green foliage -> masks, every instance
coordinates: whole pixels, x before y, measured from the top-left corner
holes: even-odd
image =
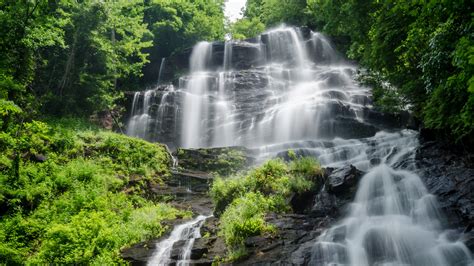
[[[12,101],[24,110],[30,117],[36,113],[45,113],[52,115],[70,114],[85,116],[97,111],[115,108],[117,101],[123,98],[123,91],[138,89],[146,66],[152,60],[158,60],[175,52],[184,50],[199,40],[209,40],[224,39],[224,27],[223,0],[215,1],[196,0],[192,1],[146,1],[138,0],[116,1],[43,1],[39,0],[23,1],[6,0],[1,2],[0,22],[3,26],[0,32],[0,98]]]
[[[102,131],[90,131],[90,127],[83,121],[64,119],[46,123],[33,121],[9,127],[8,131],[0,133],[0,144],[4,152],[0,160],[0,263],[19,264],[26,262],[34,264],[55,263],[63,264],[78,263],[108,264],[123,263],[119,256],[119,248],[160,235],[167,229],[159,222],[165,219],[172,219],[189,214],[181,212],[167,205],[154,203],[144,198],[142,188],[150,182],[159,182],[168,175],[170,159],[164,147],[137,139]],[[42,162],[35,159],[40,153],[43,157]]]
[[[250,192],[240,197],[235,199],[223,214],[220,220],[220,233],[224,238],[229,251],[229,256],[231,260],[237,259],[245,254],[245,248],[244,241],[249,237],[259,235],[265,233],[269,233],[274,232],[274,228],[265,222],[264,217],[266,212],[272,209],[273,201],[269,198],[265,197],[259,193]]]
[[[254,37],[260,34],[261,33],[265,30],[265,25],[256,17],[252,18],[246,18],[240,19],[233,23],[230,28],[230,32],[233,39],[240,40]]]
[[[369,74],[374,90],[375,104],[383,110],[393,112],[410,107],[418,117],[422,118],[426,127],[439,130],[444,136],[457,142],[468,141],[474,136],[473,125],[474,115],[472,102],[473,70],[473,61],[472,8],[468,1],[430,1],[426,2],[412,1],[346,1],[308,0],[308,14],[312,19],[312,24],[332,36],[349,37],[350,44],[344,47],[349,57],[358,60],[375,74]]]
[[[249,18],[251,22],[256,19],[268,27],[271,27],[283,23],[288,23],[294,25],[302,25],[306,23],[305,8],[306,10],[306,0],[247,0],[246,7],[244,14],[244,20]]]
[[[159,0],[152,0],[145,3],[146,7],[144,21],[148,24],[148,28],[154,35],[152,47],[146,50],[150,55],[151,62],[160,62],[161,58],[180,52],[188,48],[193,46],[196,42],[204,40],[210,41],[217,40],[223,40],[225,35],[224,24],[223,0],[212,0],[214,1],[200,0],[185,1],[177,0],[169,0],[165,1]],[[154,65],[150,64],[144,70],[145,73],[152,76],[151,82],[156,82],[156,70]]]
[[[224,237],[229,251],[228,259],[233,260],[246,255],[244,243],[246,238],[264,233],[273,232],[273,228],[265,222],[265,215],[269,212],[285,212],[292,208],[288,204],[291,195],[303,193],[317,188],[323,173],[321,167],[314,158],[303,157],[287,163],[280,159],[269,160],[261,166],[244,173],[224,179],[219,177],[215,179],[210,190],[210,194],[215,205],[214,214],[220,218],[220,232]]]

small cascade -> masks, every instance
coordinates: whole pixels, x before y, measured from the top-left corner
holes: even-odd
[[[156,250],[146,265],[177,265],[184,266],[190,264],[190,260],[191,252],[195,239],[199,238],[201,237],[200,230],[206,219],[210,217],[210,216],[199,215],[191,221],[175,226],[169,237],[156,244]],[[184,241],[184,243],[179,249],[179,258],[176,262],[170,258],[172,250],[176,249],[175,244],[179,241]]]
[[[155,88],[141,92],[135,92],[132,102],[132,106],[130,114],[130,118],[127,127],[127,135],[153,141],[156,139],[155,135],[165,130],[169,130],[168,128],[170,123],[164,118],[168,117],[170,112],[173,112],[175,103],[174,99],[175,90],[173,85],[160,85]]]
[[[310,264],[315,265],[435,265],[443,266],[450,265],[472,265],[472,258],[470,252],[455,233],[448,230],[443,230],[442,222],[443,218],[439,211],[439,207],[434,196],[428,193],[420,178],[412,172],[401,170],[395,170],[387,164],[383,163],[369,171],[361,180],[354,202],[351,206],[350,214],[341,223],[334,226],[321,235],[313,248]]]
[[[227,146],[233,146],[234,144],[235,132],[232,108],[232,104],[228,97],[226,93],[226,84],[231,83],[227,81],[231,78],[229,77],[232,73],[225,72],[220,72],[218,78],[218,95],[216,105],[216,116],[214,120],[216,124],[213,139],[212,146],[218,147]]]
[[[224,71],[229,71],[232,67],[232,42],[228,41],[229,42],[225,42],[224,49],[224,56],[223,65]]]
[[[155,93],[154,90],[148,90],[143,93],[143,98],[140,92],[135,92],[133,99],[131,115],[127,128],[127,135],[142,138],[147,140],[147,134],[149,127],[150,114],[149,113],[152,101]],[[139,105],[140,100],[142,101],[142,106]]]
[[[166,58],[162,58],[160,65],[158,78],[157,83],[158,85],[161,84],[162,80],[163,77],[162,77],[165,66]]]

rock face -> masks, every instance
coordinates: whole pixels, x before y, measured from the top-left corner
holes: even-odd
[[[327,184],[318,192],[314,192],[310,195],[306,195],[312,200],[307,202],[308,206],[299,206],[299,209],[306,210],[299,214],[288,214],[282,215],[272,214],[266,217],[266,221],[271,224],[278,230],[278,235],[273,237],[265,236],[258,236],[247,239],[245,243],[248,251],[250,255],[235,263],[237,265],[308,265],[310,260],[311,253],[315,240],[325,229],[334,224],[336,220],[340,217],[348,203],[352,202],[357,186],[358,181],[364,173],[351,165],[350,166],[334,169],[326,169],[326,174],[323,178]]]
[[[344,167],[336,169],[329,175],[327,183],[328,187],[328,191],[336,195],[340,196],[344,196],[348,195],[353,196],[357,187],[357,183],[361,178],[363,176],[363,172],[358,169],[352,165],[349,165]]]
[[[243,147],[226,147],[224,148],[212,148],[186,149],[180,148],[176,151],[175,155],[178,161],[178,165],[180,169],[210,173],[216,173],[222,175],[228,175],[244,169],[253,164],[254,160],[250,155],[250,151]]]
[[[200,50],[198,45],[168,59],[164,71],[165,80],[171,81],[168,85],[153,86],[151,90],[134,94],[128,94],[127,106],[129,135],[164,143],[171,147],[190,147],[251,146],[304,140],[339,137],[344,138],[365,138],[374,136],[381,129],[403,128],[411,124],[410,115],[386,115],[372,109],[370,90],[357,84],[353,78],[356,73],[357,68],[342,59],[323,35],[312,32],[305,28],[282,28],[262,34],[259,38],[251,39],[245,41],[215,42],[208,44],[209,49]],[[190,59],[194,54],[202,60],[198,63]],[[135,117],[131,124],[129,117]],[[194,139],[193,143],[189,143],[189,139]],[[308,63],[299,62],[307,59]],[[170,70],[175,74],[167,74]],[[196,72],[196,67],[202,68]]]
[[[419,174],[428,188],[429,192],[437,196],[438,201],[446,214],[446,221],[450,227],[458,228],[466,234],[468,248],[474,252],[474,233],[473,229],[474,213],[474,155],[460,150],[453,150],[453,147],[439,142],[427,141],[422,136],[421,140],[421,144],[417,150],[415,161],[417,165]]]
[[[278,235],[272,237],[268,236],[256,236],[247,239],[245,243],[249,256],[233,263],[233,265],[301,265],[304,261],[304,257],[308,254],[302,254],[302,256],[295,256],[294,253],[302,246],[307,246],[322,232],[322,228],[325,228],[334,221],[329,217],[320,218],[316,218],[303,215],[290,214],[284,215],[271,214],[266,217],[266,221],[274,226],[278,231]]]

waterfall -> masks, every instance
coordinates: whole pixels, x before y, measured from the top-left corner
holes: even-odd
[[[161,241],[156,244],[156,249],[152,256],[146,265],[167,265],[174,261],[170,257],[175,244],[179,241],[184,241],[184,244],[179,249],[179,256],[177,261],[175,261],[176,265],[182,266],[189,265],[189,262],[191,254],[191,250],[194,243],[195,239],[201,237],[200,230],[201,227],[207,218],[211,217],[209,216],[199,215],[194,219],[188,222],[175,226],[169,237]]]
[[[330,229],[322,235],[314,247],[311,264],[324,265],[345,264],[357,265],[461,265],[471,260],[469,252],[462,242],[449,240],[448,232],[444,232],[440,224],[440,216],[434,196],[427,193],[426,189],[418,176],[409,171],[395,170],[386,164],[380,164],[365,175],[361,181],[349,215],[342,223]]]
[[[149,124],[150,115],[149,112],[152,100],[154,96],[154,90],[148,90],[144,92],[141,106],[139,106],[140,92],[135,92],[133,99],[131,115],[131,119],[129,121],[127,128],[127,135],[147,139],[147,135]]]
[[[209,99],[208,95],[209,91],[210,81],[212,78],[206,71],[206,66],[210,59],[212,51],[212,47],[211,43],[205,42],[199,42],[193,49],[190,59],[190,77],[182,78],[185,84],[182,119],[182,146],[188,148],[194,148],[206,146],[206,143],[203,137],[206,133],[207,114],[209,110]]]
[[[133,97],[131,110],[130,114],[130,118],[127,125],[127,135],[153,141],[157,139],[155,137],[156,132],[161,133],[169,123],[166,123],[165,118],[170,109],[173,109],[174,103],[174,98],[175,90],[173,85],[163,85],[152,89],[141,92],[135,92]]]
[[[354,79],[359,68],[342,57],[323,34],[302,29],[282,26],[268,31],[253,39],[245,41],[201,42],[194,46],[189,61],[189,72],[180,78],[178,88],[167,93],[136,93],[132,100],[128,134],[148,138],[144,132],[155,131],[156,140],[164,142],[168,141],[179,147],[194,148],[241,145],[251,150],[259,162],[281,155],[291,149],[302,155],[315,156],[324,166],[337,168],[351,164],[367,173],[360,182],[355,198],[346,217],[325,232],[313,244],[311,265],[472,265],[472,256],[455,232],[448,230],[434,196],[429,194],[416,172],[416,166],[410,162],[418,145],[418,136],[415,131],[399,129],[404,125],[388,126],[372,107],[371,89],[361,85]],[[158,105],[158,112],[151,112],[145,103]]]
[[[162,58],[160,65],[158,78],[157,83],[158,85],[161,84],[162,80],[163,70],[164,72],[166,58]]]
[[[223,67],[225,71],[227,71],[231,69],[232,65],[232,42],[229,41],[225,43],[224,48],[224,54]]]

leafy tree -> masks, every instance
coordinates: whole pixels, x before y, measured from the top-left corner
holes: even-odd
[[[231,30],[230,28],[231,35],[233,39],[244,39],[254,37],[256,36],[265,30],[265,25],[256,17],[252,18],[245,18],[237,20],[236,22],[231,25]]]
[[[50,1],[25,1],[5,0],[0,3],[0,23],[2,26],[0,30],[0,97],[14,101],[26,108],[31,112],[35,110],[36,104],[34,94],[31,94],[31,83],[34,78],[37,61],[39,58],[37,51],[42,48],[57,46],[64,47],[64,31],[60,28],[67,22],[67,18],[59,19],[55,17],[57,9],[57,3]]]
[[[112,107],[115,100],[120,96],[118,87],[125,84],[129,78],[141,75],[141,68],[148,62],[147,55],[142,49],[152,46],[151,35],[143,21],[143,4],[140,0],[128,1],[86,2],[80,3],[66,1],[61,6],[62,14],[70,18],[65,30],[66,34],[66,48],[58,47],[43,50],[44,58],[52,58],[39,71],[36,82],[39,94],[44,96],[48,111],[55,113],[63,112],[88,113],[94,110],[101,110]]]
[[[154,36],[153,42],[153,46],[146,50],[150,55],[150,61],[159,63],[162,57],[166,57],[191,47],[197,42],[201,40],[206,40],[210,41],[217,40],[223,40],[225,32],[224,27],[224,15],[223,11],[224,1],[220,0],[206,1],[208,0],[194,0],[190,1],[172,0],[165,1],[159,0],[151,0],[146,3],[145,17],[144,19]],[[152,78],[148,82],[156,82],[156,66],[149,64],[144,70],[145,75]]]

